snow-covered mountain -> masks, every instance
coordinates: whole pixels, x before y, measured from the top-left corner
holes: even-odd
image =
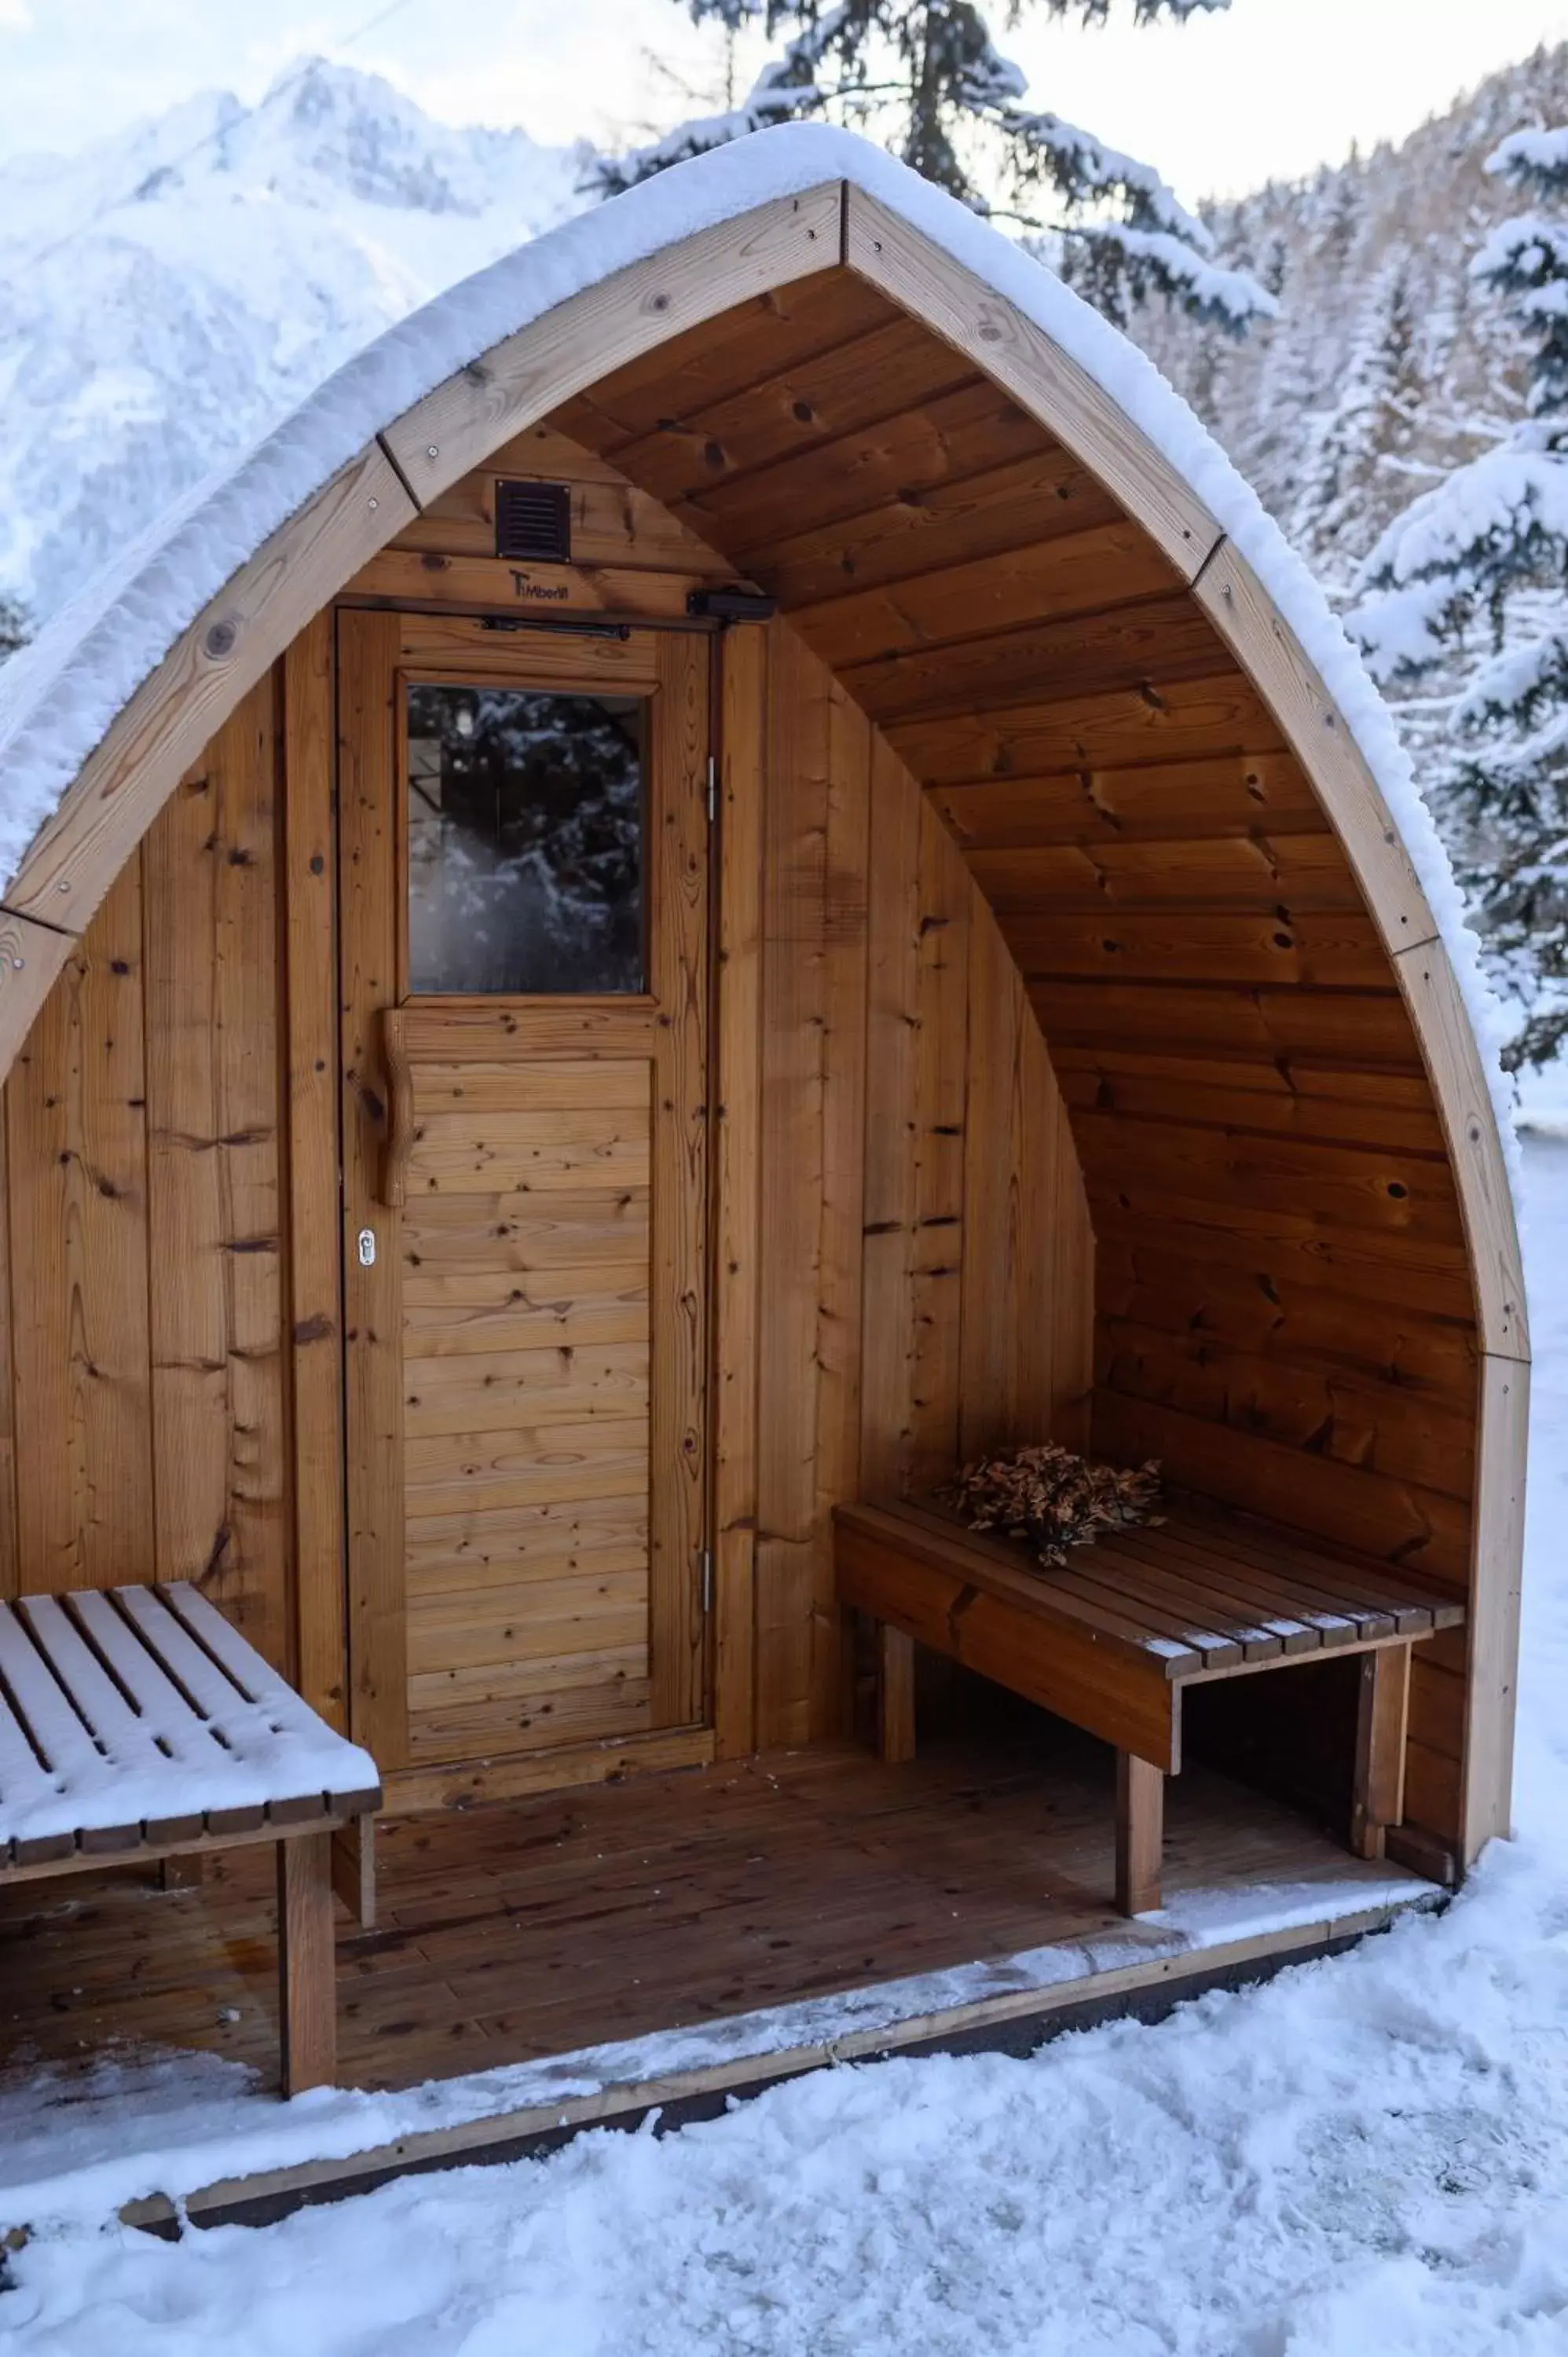
[[[317,60],[289,68],[255,108],[208,93],[79,157],[26,157],[0,167],[0,648],[8,596],[39,621],[172,499],[273,425],[341,361],[420,302],[581,207],[588,150],[439,124],[379,78]],[[1292,186],[1272,186],[1211,216],[1223,258],[1254,271],[1281,296],[1282,318],[1239,344],[1154,306],[1134,320],[1134,333],[1209,423],[1329,585],[1343,587],[1392,512],[1518,407],[1522,389],[1512,333],[1465,279],[1467,256],[1513,199],[1480,166],[1496,141],[1521,122],[1568,118],[1568,45],[1502,72],[1408,140]]]
[[[289,68],[253,109],[225,93],[205,94],[78,157],[26,156],[0,167],[0,587],[40,621],[177,495],[270,427],[341,361],[425,299],[579,209],[585,149],[542,147],[520,132],[451,129],[429,117],[380,78],[316,60]]]

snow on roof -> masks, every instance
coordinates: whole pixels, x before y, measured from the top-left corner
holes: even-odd
[[[1026,316],[1092,377],[1187,482],[1252,568],[1316,668],[1380,786],[1448,947],[1488,1067],[1506,1150],[1512,1143],[1509,1098],[1496,1060],[1502,1028],[1444,853],[1390,714],[1315,581],[1207,429],[1144,354],[1042,264],[957,201],[861,137],[820,124],[768,128],[676,167],[548,232],[433,300],[351,360],[238,464],[197,489],[0,670],[0,877],[9,885],[32,839],[134,692],[237,569],[334,474],[404,411],[494,345],[583,290],[694,233],[771,200],[843,179],[886,205]]]

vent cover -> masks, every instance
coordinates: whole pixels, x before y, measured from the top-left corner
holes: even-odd
[[[563,564],[571,560],[571,488],[565,484],[502,479],[496,482],[497,556],[507,559]]]

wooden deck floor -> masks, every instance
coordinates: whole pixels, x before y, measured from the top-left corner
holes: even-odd
[[[1027,1728],[934,1740],[913,1764],[887,1769],[861,1750],[834,1746],[381,1827],[380,1924],[367,1935],[339,1926],[340,2076],[346,2083],[387,2087],[551,2054],[1025,1950],[1112,1927],[1110,1754],[1063,1729],[1044,1769],[1036,1738]],[[231,1852],[199,1889],[165,1893],[136,1869],[0,1893],[0,2064],[86,2056],[127,2040],[210,2050],[276,2072],[271,1851]],[[1171,1784],[1166,1903],[1190,1890],[1315,1878],[1354,1868],[1344,1852],[1292,1811],[1197,1769]]]

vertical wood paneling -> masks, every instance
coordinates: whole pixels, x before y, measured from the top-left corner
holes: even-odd
[[[1082,1451],[1089,1448],[1093,1375],[1095,1285],[1095,1245],[1092,1222],[1067,1110],[1056,1085],[1045,1043],[1030,1017],[1023,1039],[1027,1095],[1037,1106],[1038,1142],[1026,1150],[1023,1166],[1028,1173],[1039,1169],[1042,1198],[1046,1168],[1051,1173],[1050,1210],[1041,1200],[1039,1235],[1049,1234],[1049,1298],[1041,1329],[1049,1331],[1051,1350],[1050,1398],[1041,1428],[1066,1446]],[[1037,1262],[1043,1277],[1048,1258],[1042,1243]],[[1052,1135],[1047,1149],[1043,1134],[1047,1125]]]
[[[351,1249],[345,1252],[346,1428],[350,1437],[346,1474],[350,1647],[350,1729],[384,1770],[406,1764],[408,1747],[407,1633],[404,1587],[403,1477],[400,1215],[376,1200],[386,1108],[376,1016],[398,996],[393,692],[402,638],[396,616],[347,611],[338,617],[338,770],[341,893],[340,1062],[345,1244],[368,1225],[379,1244],[373,1266],[362,1267]]]
[[[1018,1228],[1013,1243],[1018,1269],[1018,1300],[1015,1342],[1015,1435],[1022,1442],[1046,1435],[1067,1442],[1069,1435],[1055,1425],[1060,1390],[1057,1326],[1061,1258],[1066,1249],[1057,1232],[1063,1211],[1062,1161],[1076,1179],[1076,1157],[1070,1147],[1045,1046],[1020,985],[1022,1006],[1011,1085],[1010,1128],[1015,1163],[1019,1172]],[[1086,1387],[1092,1371],[1086,1361],[1081,1379]]]
[[[917,1125],[916,1118],[920,953],[919,851],[922,804],[908,775],[879,737],[874,742],[871,778],[871,863],[869,893],[866,1055],[867,1083],[864,1211],[862,1415],[862,1488],[867,1497],[895,1496],[904,1486],[911,1429],[911,1337],[909,1309],[916,1217]]]
[[[720,653],[722,787],[718,905],[714,1238],[714,1732],[719,1758],[743,1757],[754,1748],[756,1711],[756,1572],[761,1179],[762,834],[768,639],[759,629],[730,633]]]
[[[658,989],[663,1010],[655,1083],[662,1097],[653,1126],[652,1255],[652,1463],[650,1654],[651,1719],[655,1727],[689,1724],[701,1717],[705,1698],[704,1631],[698,1587],[698,1556],[706,1534],[708,1494],[707,1259],[709,833],[705,807],[705,769],[710,739],[709,675],[706,643],[671,632],[657,640],[658,686],[652,721],[660,822],[656,857]]]
[[[276,785],[278,755],[274,681],[270,675],[243,703],[161,813],[145,844],[147,991],[148,1216],[153,1273],[151,1328],[156,1564],[159,1577],[196,1580],[285,1674],[295,1671],[285,1412],[277,946]]]
[[[217,866],[220,835],[213,746],[203,767],[183,780],[145,840],[149,1125],[149,1231],[155,1271],[151,1321],[156,1509],[155,1562],[160,1577],[199,1580],[230,1606],[238,1556],[229,1510],[229,1338],[224,1257],[227,1240],[215,1070],[220,1045],[214,1022]]]
[[[836,1728],[844,1688],[845,1663],[833,1578],[832,1513],[834,1504],[860,1491],[860,1376],[865,1205],[867,943],[871,732],[865,718],[834,683],[830,710],[824,874],[821,1050],[822,1145],[815,1352],[817,1376],[812,1520],[812,1733]]]
[[[812,1682],[813,1524],[816,1510],[817,1326],[821,1275],[826,1005],[825,931],[832,693],[829,676],[781,624],[771,629],[763,905],[764,1023],[762,1229],[765,1241],[759,1306],[762,1356],[759,1380],[757,1705],[760,1743],[800,1741],[809,1734]]]
[[[147,1287],[145,1098],[144,1073],[141,867],[132,860],[69,960],[15,1066],[6,1090],[12,1243],[19,1580],[25,1590],[102,1587],[147,1577],[153,1521]]]
[[[967,1094],[961,1275],[958,1454],[964,1463],[1011,1441],[1017,1408],[1019,1298],[1031,1261],[1021,1230],[1022,1197],[1015,1131],[1023,1006],[1021,984],[989,909],[974,909],[970,933]]]
[[[837,1725],[844,1694],[843,1635],[832,1586],[832,1507],[843,1499],[933,1487],[954,1470],[963,1448],[1045,1434],[1064,1388],[1077,1400],[1088,1390],[1089,1267],[1082,1202],[1063,1187],[1059,1098],[1015,969],[955,846],[911,778],[816,660],[781,627],[770,631],[766,770],[757,1670],[758,1741],[799,1741]],[[1060,1288],[1072,1288],[1063,1340],[1055,1338]],[[1079,1223],[1065,1253],[1054,1234],[1060,1216]]]
[[[966,1078],[968,1068],[969,952],[972,886],[935,811],[922,801],[919,851],[919,944],[917,1056],[915,1232],[911,1289],[912,1357],[911,1438],[906,1476],[913,1489],[929,1490],[950,1475],[959,1457],[961,1295],[963,1253]]]
[[[297,1639],[300,1691],[312,1706],[340,1730],[348,1724],[341,1302],[336,1024],[336,834],[333,801],[334,629],[328,613],[316,619],[288,651],[283,668],[285,770],[283,942],[286,1009],[285,1079],[289,1219],[287,1265]]]

